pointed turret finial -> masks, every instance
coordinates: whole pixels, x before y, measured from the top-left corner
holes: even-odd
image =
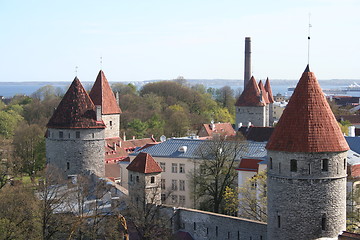
[[[304,72],[310,72],[309,65],[310,64],[307,64],[306,69],[305,68]]]

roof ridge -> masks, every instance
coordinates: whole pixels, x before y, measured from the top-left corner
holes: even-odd
[[[264,106],[266,103],[262,100],[264,100],[260,95],[260,90],[258,84],[257,84],[255,79],[254,76],[252,76],[241,95],[240,96],[235,104],[235,106]]]

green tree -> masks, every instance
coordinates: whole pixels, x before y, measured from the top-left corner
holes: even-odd
[[[9,112],[11,113],[4,111],[0,111],[0,135],[6,138],[11,138],[14,134],[15,128],[16,130],[17,125],[22,118],[22,117],[13,111]]]
[[[240,205],[239,206],[240,216],[251,219],[266,222],[267,220],[267,184],[266,186],[267,178],[266,171],[261,171],[253,177],[248,179],[244,184],[244,185],[239,188],[240,199],[239,200]]]
[[[148,127],[148,124],[145,122],[143,122],[139,119],[133,119],[132,121],[128,123],[128,129],[129,127],[132,131],[131,133],[139,138],[143,138],[145,134]]]
[[[24,124],[19,127],[16,132],[13,140],[14,146],[15,154],[20,160],[20,167],[21,171],[29,175],[33,179],[36,173],[41,170],[45,167],[45,145],[44,132],[42,128],[35,124],[30,125]]]

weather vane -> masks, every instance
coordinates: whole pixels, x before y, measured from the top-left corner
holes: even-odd
[[[312,26],[310,21],[311,13],[309,13],[309,18],[308,33],[308,64],[309,66],[310,52],[310,30]]]
[[[102,62],[103,64],[102,60],[102,56],[100,56],[100,68],[102,71]]]
[[[77,78],[78,72],[78,66],[75,67],[75,73]]]

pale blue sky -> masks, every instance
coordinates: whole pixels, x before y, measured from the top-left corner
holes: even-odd
[[[52,1],[38,0],[0,0],[0,24],[1,74],[0,81],[71,81],[75,75],[75,66],[79,66],[78,77],[83,81],[94,81],[100,68],[100,56],[104,57],[102,68],[110,81],[144,80],[157,79],[173,79],[180,75],[190,79],[199,78],[208,78],[243,79],[244,38],[249,35],[252,39],[252,71],[256,79],[298,79],[307,64],[307,46],[308,16],[311,12],[311,27],[310,67],[315,73],[318,79],[360,79],[360,0],[247,0],[191,0],[127,0],[81,1],[71,0]]]

